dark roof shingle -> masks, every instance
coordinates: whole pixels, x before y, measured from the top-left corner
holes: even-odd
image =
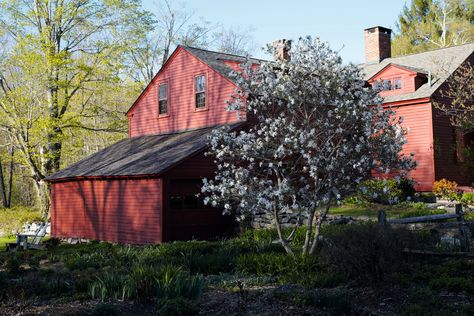
[[[368,80],[388,65],[393,64],[420,72],[424,72],[431,75],[431,81],[421,86],[414,92],[387,96],[383,102],[391,102],[429,97],[438,89],[441,85],[474,51],[474,43],[470,43],[462,45],[445,48],[414,54],[384,59],[379,63],[371,63],[362,65],[365,76],[365,80]]]
[[[139,136],[122,140],[54,174],[45,179],[49,181],[78,177],[106,177],[158,175],[164,172],[164,171],[195,153],[206,148],[209,136],[215,127],[201,129],[172,134]],[[232,128],[236,126],[240,124],[234,124]]]
[[[233,81],[234,80],[230,75],[233,69],[226,65],[223,61],[233,61],[241,63],[246,63],[247,57],[236,55],[224,53],[216,52],[198,48],[186,46],[182,46],[184,49],[199,59],[213,69],[225,77]],[[249,57],[248,59],[253,63],[258,64],[266,61],[264,60]]]

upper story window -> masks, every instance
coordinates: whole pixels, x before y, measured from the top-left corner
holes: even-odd
[[[402,82],[401,77],[394,77],[396,78],[384,79],[379,81],[375,81],[373,84],[373,88],[377,90],[383,91],[400,90],[402,87]]]
[[[195,108],[198,109],[202,109],[206,107],[206,79],[205,75],[199,75],[195,77]]]
[[[158,114],[160,115],[164,115],[168,114],[168,84],[164,83],[159,85],[158,100]]]
[[[402,81],[400,77],[398,77],[393,79],[394,84],[393,87],[394,85],[394,90],[398,90],[402,88]]]

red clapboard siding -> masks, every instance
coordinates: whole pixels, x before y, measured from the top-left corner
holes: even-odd
[[[403,148],[403,154],[408,155],[414,152],[417,163],[416,169],[411,171],[409,176],[413,178],[416,182],[415,188],[419,191],[430,191],[435,177],[434,172],[433,134],[432,123],[432,107],[430,101],[425,103],[413,104],[400,106],[393,108],[399,116],[403,117],[403,126],[410,129],[406,137],[407,141]]]
[[[152,134],[159,134],[230,123],[238,122],[239,120],[236,113],[226,111],[227,102],[235,89],[235,85],[185,50],[179,47],[172,57],[154,80],[134,107],[128,114],[130,128],[129,133],[130,137]],[[205,110],[195,110],[194,77],[202,74],[206,75],[207,81],[206,102],[207,106]],[[169,115],[158,117],[158,107],[157,94],[158,86],[163,83],[168,83],[168,111]],[[241,118],[245,120],[245,113],[241,113]]]
[[[376,81],[384,80],[386,79],[391,80],[395,78],[401,78],[401,89],[385,91],[381,91],[380,94],[383,97],[391,96],[391,95],[408,93],[413,92],[416,90],[418,84],[427,80],[419,77],[415,71],[410,70],[394,65],[388,65],[385,69],[381,71],[368,81],[371,85]]]
[[[171,169],[163,175],[163,177],[176,179],[177,178],[199,178],[214,177],[214,171],[217,170],[214,160],[213,156],[206,156],[204,151],[186,159],[176,167]]]
[[[130,180],[86,180],[52,183],[51,190],[51,234],[55,237],[73,237],[114,242],[135,244],[158,243],[162,241],[162,179],[152,179]]]
[[[445,178],[456,182],[460,185],[471,185],[469,174],[466,170],[465,165],[456,158],[456,135],[455,128],[451,125],[449,117],[443,115],[436,109],[433,114],[434,143],[435,155],[435,180],[439,180]]]

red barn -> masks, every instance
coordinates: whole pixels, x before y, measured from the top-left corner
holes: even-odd
[[[135,244],[156,243],[173,240],[197,238],[210,238],[228,233],[236,223],[232,217],[222,215],[222,210],[205,206],[195,195],[200,192],[202,178],[214,176],[214,160],[204,156],[208,137],[214,127],[226,125],[235,128],[245,123],[246,113],[229,113],[225,108],[230,97],[236,87],[229,75],[232,69],[245,61],[244,57],[179,46],[132,106],[127,113],[129,124],[129,137],[53,175],[47,179],[51,184],[51,235],[57,237],[72,237]]]
[[[209,238],[228,233],[235,223],[231,216],[223,216],[221,210],[205,206],[195,195],[200,192],[201,178],[212,177],[215,169],[212,158],[205,156],[207,137],[216,126],[228,125],[232,129],[241,127],[247,120],[246,113],[233,113],[225,110],[226,104],[237,85],[229,77],[230,72],[245,61],[244,57],[179,46],[127,113],[129,124],[129,137],[47,178],[51,185],[51,235],[57,237],[74,237],[135,244],[156,243],[178,239]],[[411,173],[419,190],[430,190],[434,180],[446,177],[464,184],[467,180],[451,152],[455,142],[454,131],[447,118],[438,116],[432,105],[432,100],[449,77],[461,64],[472,58],[474,44],[466,45],[390,59],[390,30],[379,27],[366,29],[366,52],[368,60],[364,67],[368,83],[384,85],[385,106],[395,106],[398,114],[405,117],[405,125],[411,129],[405,151],[415,153],[419,167]],[[438,70],[437,61],[449,62],[448,73],[444,75],[434,74]],[[254,59],[255,65],[261,61]]]

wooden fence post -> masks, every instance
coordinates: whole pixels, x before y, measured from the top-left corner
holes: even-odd
[[[385,211],[381,210],[378,213],[378,225],[384,228],[387,226],[387,216]]]
[[[463,208],[462,209],[462,204],[456,204],[455,207],[455,211],[458,216],[459,216],[457,219],[460,224],[459,229],[460,229],[461,237],[461,247],[462,251],[467,252],[471,251],[470,250],[470,230],[467,226],[465,222]]]

